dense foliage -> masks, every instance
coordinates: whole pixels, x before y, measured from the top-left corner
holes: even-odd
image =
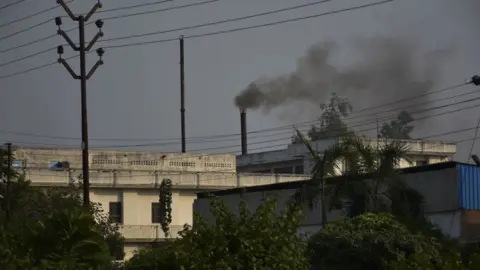
[[[166,237],[168,238],[170,234],[170,224],[172,221],[172,183],[170,179],[163,179],[160,186],[159,199],[160,209],[161,225]]]
[[[5,174],[9,166],[3,162],[0,168],[2,179],[0,186],[0,194],[3,198],[8,197],[9,204],[3,204],[0,213],[0,269],[36,269],[40,270],[53,269],[69,270],[86,269],[112,269],[112,254],[119,251],[123,240],[116,226],[110,222],[108,216],[103,213],[99,204],[93,203],[86,209],[83,204],[79,186],[73,184],[67,187],[50,187],[40,188],[32,187],[29,182],[25,180],[24,176],[11,171],[12,179],[7,193]],[[10,210],[10,219],[6,218],[7,206]],[[2,161],[6,160],[2,154]]]
[[[292,208],[279,216],[276,210],[276,200],[267,198],[253,213],[248,210],[246,202],[242,201],[239,206],[237,215],[225,206],[221,200],[214,199],[211,203],[211,211],[214,222],[210,223],[204,218],[197,215],[194,228],[186,226],[181,234],[182,238],[159,247],[152,248],[138,252],[127,265],[127,269],[183,269],[187,270],[234,269],[258,269],[273,270],[308,269],[309,264],[306,254],[305,243],[296,233],[298,228],[301,215],[299,208]]]
[[[319,121],[319,125],[312,125],[311,129],[308,131],[308,135],[309,139],[313,141],[347,135],[350,131],[348,127],[344,121],[346,117],[348,117],[352,111],[352,107],[347,98],[339,96],[333,93],[328,101],[319,105],[322,112]],[[292,143],[302,143],[302,141],[298,135],[295,135],[292,140]]]
[[[330,269],[334,270],[339,269],[387,269],[390,263],[399,261],[415,254],[420,254],[429,260],[438,261],[440,257],[440,246],[439,242],[432,238],[419,234],[414,234],[409,231],[407,227],[402,224],[389,214],[364,214],[354,218],[346,219],[328,224],[325,228],[311,238],[309,242],[309,247],[312,264],[316,269]]]
[[[381,138],[406,140],[411,139],[411,133],[415,127],[411,123],[415,120],[407,111],[403,111],[399,113],[396,119],[384,124],[383,125],[379,135]]]

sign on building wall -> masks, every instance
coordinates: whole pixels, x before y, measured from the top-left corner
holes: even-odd
[[[21,169],[25,166],[22,165],[24,164],[23,160],[14,160],[12,164],[12,167],[15,169]]]

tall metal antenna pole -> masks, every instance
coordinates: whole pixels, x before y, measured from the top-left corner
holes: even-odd
[[[73,78],[81,81],[81,110],[82,144],[82,165],[83,187],[83,201],[84,205],[88,206],[90,202],[90,195],[89,191],[90,187],[89,174],[89,157],[88,134],[87,94],[87,88],[86,84],[88,79],[92,76],[99,66],[103,64],[102,57],[105,51],[101,48],[97,49],[97,53],[100,58],[88,73],[86,70],[86,52],[90,51],[99,38],[104,36],[102,30],[103,25],[103,21],[97,20],[95,23],[99,30],[99,31],[90,43],[86,46],[85,39],[85,24],[97,10],[102,7],[102,6],[99,0],[85,17],[84,15],[75,16],[63,0],[57,0],[57,4],[61,5],[72,20],[78,22],[79,32],[79,45],[78,47],[60,27],[62,24],[61,17],[55,17],[55,23],[59,28],[57,32],[60,35],[64,38],[74,51],[78,51],[80,55],[80,76],[77,75],[62,56],[64,51],[63,46],[59,46],[57,50],[59,57],[58,61],[64,66]]]
[[[181,141],[182,153],[186,153],[186,138],[185,117],[185,80],[184,59],[184,39],[183,35],[179,37],[180,45],[180,78],[181,92],[180,96],[181,100]]]

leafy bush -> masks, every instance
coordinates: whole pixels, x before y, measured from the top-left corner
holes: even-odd
[[[438,261],[440,256],[439,250],[440,245],[435,239],[419,234],[412,234],[408,228],[399,222],[390,214],[375,214],[367,213],[354,218],[346,219],[329,224],[310,239],[309,244],[310,258],[313,269],[387,269],[391,262],[403,260],[420,253],[429,260]]]
[[[306,246],[300,237],[296,235],[301,214],[299,209],[293,208],[279,216],[276,212],[276,202],[272,199],[266,199],[252,214],[247,208],[246,202],[242,201],[239,206],[239,212],[237,216],[227,208],[222,201],[214,199],[211,204],[211,212],[215,220],[215,224],[211,225],[203,218],[197,215],[195,217],[195,227],[185,226],[184,230],[180,233],[182,237],[174,242],[168,242],[165,246],[156,248],[148,248],[137,253],[127,264],[127,269],[183,269],[187,270],[234,269],[258,269],[273,270],[308,269],[309,265],[306,253]]]

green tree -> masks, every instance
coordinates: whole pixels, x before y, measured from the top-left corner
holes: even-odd
[[[297,136],[302,143],[306,146],[313,160],[314,164],[313,168],[311,172],[311,177],[307,184],[296,192],[293,198],[295,203],[306,204],[309,206],[310,210],[312,210],[320,203],[322,219],[322,223],[324,226],[327,222],[327,209],[326,196],[328,196],[331,189],[326,183],[326,178],[336,176],[339,169],[338,163],[341,162],[345,154],[345,149],[342,145],[337,143],[328,148],[320,153],[315,150],[310,143],[298,129],[297,132]]]
[[[388,123],[384,123],[381,130],[379,134],[381,138],[392,139],[396,139],[407,140],[412,139],[410,135],[414,128],[414,126],[410,124],[415,120],[407,111],[401,111],[396,120],[393,120]]]
[[[343,120],[351,114],[352,107],[347,98],[338,96],[334,92],[326,103],[320,104],[320,108],[322,112],[319,119],[320,123],[318,126],[312,125],[311,129],[308,132],[308,136],[310,140],[315,141],[328,138],[333,138],[346,135],[351,132],[346,125]],[[292,144],[297,144],[302,143],[302,141],[298,134],[295,134],[292,139]]]
[[[4,207],[0,212],[0,255],[0,269],[61,269],[65,270],[76,269],[111,269],[111,253],[119,251],[123,241],[116,225],[110,222],[109,216],[103,213],[99,204],[92,202],[89,208],[85,208],[82,203],[81,188],[77,185],[71,185],[67,187],[56,187],[42,188],[32,187],[23,175],[14,173],[8,198],[10,202],[11,216],[7,223]],[[6,191],[4,181],[0,185],[0,195],[4,196]],[[0,169],[4,172],[9,167],[3,165]]]
[[[258,269],[273,270],[308,269],[309,265],[304,242],[296,233],[298,228],[301,215],[301,209],[297,207],[293,207],[279,215],[276,210],[276,200],[268,198],[253,213],[249,211],[245,201],[241,202],[238,209],[238,215],[229,210],[221,200],[213,199],[210,210],[213,216],[214,223],[212,224],[199,215],[195,215],[194,228],[187,226],[181,233],[181,239],[167,242],[166,246],[155,248],[149,248],[139,252],[127,263],[127,269],[165,269],[204,270],[217,269],[221,270],[234,269]]]
[[[433,238],[418,234],[411,233],[405,225],[398,221],[390,214],[376,214],[368,213],[352,218],[348,218],[328,224],[320,231],[310,238],[308,246],[310,253],[310,260],[312,265],[312,269],[319,269],[340,270],[347,269],[351,270],[362,269],[388,269],[391,263],[400,261],[410,258],[415,255],[420,254],[430,261],[439,261],[441,256],[439,250],[440,244]]]
[[[342,141],[345,151],[344,157],[346,166],[343,177],[336,181],[334,191],[331,198],[332,200],[331,205],[335,205],[342,204],[348,216],[352,217],[369,212],[375,213],[384,212],[389,212],[406,220],[424,220],[423,215],[423,196],[415,190],[408,186],[402,178],[397,169],[403,159],[406,159],[406,153],[408,149],[404,143],[397,141],[384,142],[382,145],[369,143],[365,138],[357,136],[349,136]]]

